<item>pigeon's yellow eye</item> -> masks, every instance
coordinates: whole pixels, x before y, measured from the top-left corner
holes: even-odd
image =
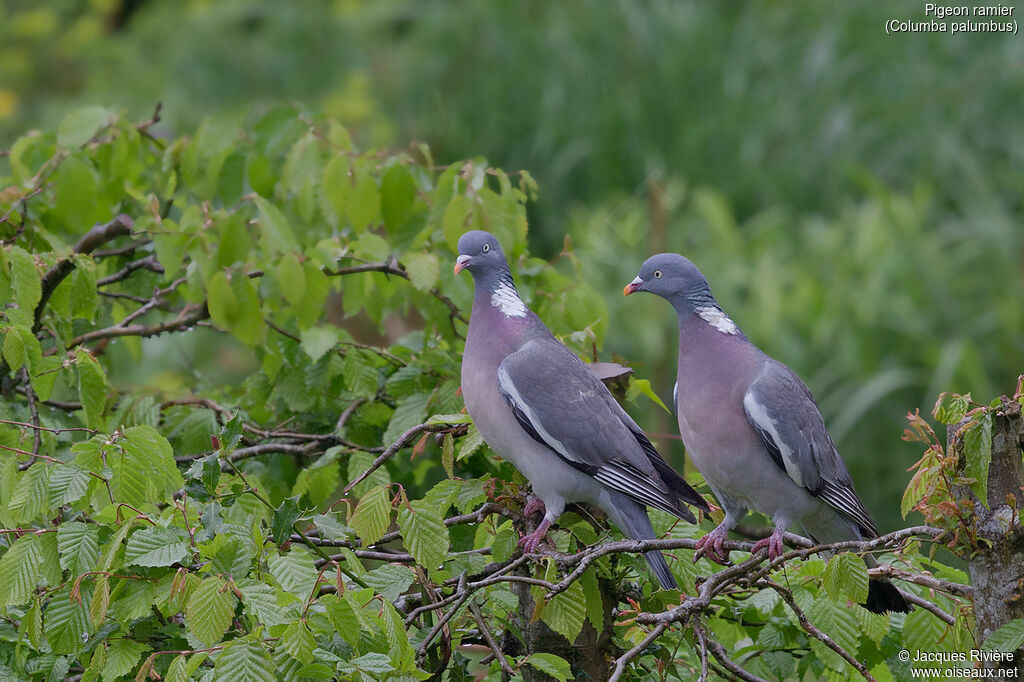
[[[482,250],[484,253],[489,252],[490,248],[490,245],[488,244],[484,244],[482,248]]]
[[[659,278],[659,280],[662,276],[662,271],[658,270],[657,270],[653,273],[655,278]]]

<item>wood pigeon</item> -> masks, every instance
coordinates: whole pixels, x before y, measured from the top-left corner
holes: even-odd
[[[707,511],[708,503],[665,462],[643,432],[579,358],[552,335],[550,331],[519,297],[502,249],[494,236],[484,231],[469,231],[459,238],[455,274],[467,269],[474,278],[475,293],[462,364],[462,393],[469,413],[488,446],[523,472],[540,502],[527,505],[527,513],[544,506],[543,522],[520,542],[529,553],[535,550],[569,502],[588,502],[600,507],[625,535],[638,540],[655,538],[645,505],[661,509],[693,523],[697,522],[686,503]],[[678,587],[661,552],[652,550],[645,555],[663,589]]]
[[[798,524],[817,544],[878,537],[877,527],[855,492],[850,474],[826,430],[824,420],[809,390],[794,372],[753,345],[716,302],[705,277],[692,262],[677,253],[657,254],[644,262],[637,277],[624,288],[625,296],[641,290],[662,296],[675,307],[679,325],[678,375],[673,395],[680,431],[687,453],[725,510],[724,522],[697,542],[697,553],[723,564],[729,555],[721,546],[728,532],[750,508],[764,514],[773,520],[773,535],[756,543],[754,551],[767,546],[770,559],[783,555],[783,532],[792,524]],[[890,580],[871,578],[866,608],[877,613],[888,611],[908,612],[911,608]]]

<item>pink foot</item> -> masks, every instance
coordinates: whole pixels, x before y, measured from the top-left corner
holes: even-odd
[[[534,553],[539,546],[546,538],[548,530],[552,524],[545,519],[541,523],[533,532],[525,536],[519,541],[518,545],[523,547],[526,554]]]
[[[721,524],[701,538],[697,540],[695,547],[694,562],[704,556],[718,564],[727,565],[729,561],[729,553],[723,546],[725,540],[728,532],[724,524]]]
[[[755,543],[751,550],[751,554],[755,554],[760,550],[766,547],[768,548],[768,556],[769,560],[774,560],[784,555],[783,532],[782,528],[776,527],[771,535],[767,538],[762,539]]]
[[[545,506],[542,500],[538,497],[534,496],[530,496],[523,510],[523,517],[529,517],[536,512],[539,511],[543,513],[545,510]]]

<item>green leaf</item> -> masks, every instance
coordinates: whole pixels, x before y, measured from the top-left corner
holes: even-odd
[[[338,331],[332,327],[312,327],[301,332],[301,346],[303,350],[310,358],[314,362],[318,361],[325,354],[333,348],[338,341],[339,337]]]
[[[564,591],[555,596],[551,601],[545,604],[541,616],[542,620],[553,630],[563,635],[570,643],[574,643],[581,630],[587,615],[586,596],[583,587],[579,581],[575,581]],[[554,571],[550,571],[550,578],[555,579]]]
[[[31,534],[23,536],[14,542],[0,559],[0,605],[21,605],[29,602],[37,584],[40,573],[40,567],[42,556],[37,536]]]
[[[270,255],[275,253],[294,252],[299,250],[299,246],[294,236],[287,220],[279,208],[269,201],[258,194],[255,199],[260,215],[259,222],[261,230],[263,249]]]
[[[55,198],[53,215],[70,230],[77,234],[83,234],[95,224],[105,219],[109,220],[112,216],[112,211],[101,203],[102,192],[93,166],[78,155],[71,155],[62,162],[54,175]]]
[[[85,144],[96,135],[99,131],[110,123],[112,117],[110,111],[100,106],[89,106],[73,110],[64,117],[58,128],[57,141],[60,146],[71,149],[80,147]]]
[[[868,577],[867,568],[862,559],[853,553],[844,552],[833,556],[826,566],[823,581],[824,586],[829,595],[833,600],[837,600],[842,595],[858,604],[866,601],[868,592]]]
[[[364,574],[361,579],[378,594],[382,595],[388,602],[393,602],[412,585],[415,579],[415,573],[410,567],[399,564],[385,564]]]
[[[988,484],[988,475],[992,452],[992,413],[986,410],[983,414],[975,417],[972,423],[965,431],[963,435],[963,451],[965,459],[964,471],[967,476],[974,479],[970,488],[984,505],[988,506],[987,490]]]
[[[267,628],[291,622],[295,618],[294,607],[282,603],[291,599],[293,604],[299,601],[295,598],[274,587],[261,582],[245,579],[236,582],[243,596],[243,602],[248,613],[256,617]]]
[[[88,485],[91,478],[87,472],[73,465],[54,467],[50,475],[49,486],[49,505],[54,508],[67,504],[71,504],[81,499],[88,489]]]
[[[126,675],[134,669],[140,658],[144,653],[150,650],[150,646],[131,640],[122,638],[110,639],[106,654],[106,658],[102,673],[104,682],[112,682],[118,678]]]
[[[271,536],[275,544],[280,545],[284,543],[291,535],[294,523],[296,522],[301,514],[297,505],[298,497],[292,497],[284,500],[279,507],[275,510],[271,526]]]
[[[377,221],[380,215],[380,192],[372,176],[363,172],[357,177],[355,185],[347,193],[346,211],[349,222],[357,231],[361,231]]]
[[[79,348],[75,355],[79,379],[79,396],[85,414],[87,427],[95,429],[103,429],[108,387],[105,373],[102,367],[90,353],[83,348]]]
[[[544,653],[536,653],[528,656],[523,660],[523,664],[527,664],[545,674],[556,679],[560,682],[564,682],[572,678],[572,673],[571,668],[568,662],[562,658],[554,654]]]
[[[1024,619],[1017,619],[1003,625],[990,635],[985,641],[984,645],[986,649],[1008,652],[1012,652],[1022,648],[1024,645]]]
[[[470,455],[480,447],[483,443],[483,438],[475,424],[471,424],[466,435],[461,438],[457,457],[455,457],[457,462]]]
[[[286,300],[293,305],[301,303],[306,293],[305,272],[295,253],[289,252],[283,256],[276,270],[276,276],[278,284]]]
[[[445,209],[442,221],[442,227],[446,243],[453,252],[457,250],[457,243],[462,234],[466,231],[466,221],[470,214],[472,206],[468,196],[460,194],[452,197]]]
[[[383,441],[387,445],[394,443],[407,430],[422,423],[426,417],[431,394],[424,392],[405,396],[400,398],[383,437]]]
[[[4,336],[2,348],[2,356],[11,370],[17,370],[28,364],[28,356],[24,342],[20,333],[20,329],[16,327],[12,327]]]
[[[235,640],[226,645],[216,660],[212,680],[216,682],[277,682],[276,668],[270,655],[264,646],[250,637]]]
[[[451,433],[445,433],[442,444],[442,465],[449,479],[454,478],[454,439]]]
[[[196,638],[206,646],[212,646],[220,642],[231,623],[235,606],[235,597],[230,591],[225,589],[224,581],[217,577],[209,577],[202,581],[189,598],[185,610],[186,623]]]
[[[303,663],[309,663],[314,659],[313,651],[316,647],[316,640],[305,623],[301,621],[297,621],[290,624],[281,635],[279,646],[293,658]]]
[[[76,576],[94,569],[99,557],[99,526],[76,521],[68,521],[61,524],[57,530],[57,540],[60,565],[62,569],[70,571],[72,575]]]
[[[379,653],[368,653],[344,663],[339,666],[342,671],[358,671],[366,673],[378,679],[382,678],[395,669],[387,655]]]
[[[315,566],[313,556],[304,548],[293,546],[286,554],[269,557],[268,564],[271,574],[285,591],[294,595],[304,602],[309,599],[317,579],[318,572]]]
[[[398,525],[410,554],[416,559],[417,564],[431,571],[437,569],[446,559],[450,541],[448,529],[445,525],[441,516],[441,511],[420,501],[411,503],[411,509],[400,505],[398,515]]]
[[[123,438],[116,441],[117,449],[107,454],[107,465],[113,472],[110,482],[111,488],[117,500],[136,506],[146,505],[170,495],[183,486],[183,480],[173,457],[173,451],[166,438],[149,425],[139,425],[124,429]]]
[[[53,594],[44,613],[44,627],[46,635],[54,653],[63,654],[75,654],[82,650],[92,630],[89,614],[90,599],[88,589],[81,589],[81,602],[73,601],[70,594],[71,586],[67,585]]]
[[[28,523],[47,511],[48,493],[48,476],[50,467],[38,461],[21,475],[16,488],[8,501],[7,511],[16,522]]]
[[[946,392],[940,395],[933,410],[933,416],[939,421],[944,424],[951,424],[958,423],[963,420],[969,407],[970,394],[964,395]]]
[[[439,260],[436,254],[430,253],[410,253],[403,258],[403,262],[409,275],[411,283],[417,290],[425,292],[430,291],[437,283],[440,270]]]
[[[41,274],[35,265],[33,257],[22,248],[15,246],[9,248],[5,254],[10,271],[9,277],[14,300],[18,308],[17,315],[10,309],[4,311],[8,319],[26,328],[32,328],[34,321],[34,310],[41,298]]]
[[[387,490],[382,486],[377,486],[369,491],[360,499],[349,523],[362,541],[364,547],[374,544],[385,534],[390,523],[391,506]]]
[[[331,159],[324,169],[323,178],[323,191],[329,210],[323,210],[332,226],[336,227],[341,219],[346,216],[348,196],[350,185],[348,173],[350,166],[347,157],[340,154]]]
[[[138,530],[129,537],[125,549],[125,564],[149,567],[166,567],[184,560],[188,552],[188,545],[185,539],[184,531],[172,528],[151,527]]]
[[[649,380],[636,378],[631,376],[627,393],[627,399],[633,403],[640,394],[644,395],[661,407],[662,409],[671,414],[671,412],[653,390]]]
[[[391,235],[397,234],[411,216],[416,196],[416,186],[412,176],[406,167],[397,164],[391,166],[384,174],[381,180],[380,193],[381,210],[386,228]]]

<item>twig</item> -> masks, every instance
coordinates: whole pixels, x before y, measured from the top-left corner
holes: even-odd
[[[504,675],[510,677],[513,675],[512,669],[505,658],[504,654],[496,640],[481,612],[479,606],[475,601],[471,601],[468,607],[477,623],[483,637],[492,651],[495,658],[498,662]]]
[[[114,326],[85,333],[73,338],[68,344],[68,348],[94,341],[109,338],[128,336],[137,336],[145,338],[158,335],[169,331],[184,330],[209,317],[209,311],[205,303],[197,306],[190,305],[183,309],[175,319],[170,320],[151,325],[144,325]],[[186,313],[191,307],[191,313]]]
[[[698,645],[698,653],[701,663],[701,671],[697,682],[707,682],[709,671],[707,639],[702,623],[699,618],[692,621],[692,626],[695,638]]]
[[[342,492],[342,496],[348,495],[351,490],[369,476],[388,460],[396,454],[407,442],[420,433],[442,431],[450,428],[454,425],[443,423],[422,423],[407,430],[390,446],[380,455],[376,458],[372,464],[345,487]]]
[[[608,678],[609,682],[616,682],[621,679],[629,662],[639,655],[656,639],[667,629],[668,623],[658,623],[644,639],[631,649],[617,659],[611,676]]]
[[[707,641],[708,648],[711,653],[725,669],[738,678],[747,682],[768,682],[766,680],[749,672],[734,662],[730,659],[722,644],[713,639],[708,638]]]
[[[112,274],[97,281],[97,286],[101,287],[127,279],[131,274],[140,269],[146,269],[156,273],[164,274],[164,269],[153,253],[151,255],[129,262],[120,270]]]
[[[79,240],[72,249],[72,254],[89,254],[101,245],[118,237],[130,234],[134,223],[132,218],[126,214],[120,214],[108,223],[96,225]],[[41,282],[41,296],[35,310],[33,331],[38,330],[44,309],[56,287],[75,269],[74,257],[63,259],[54,264],[44,275]]]
[[[796,604],[793,594],[789,589],[770,580],[763,579],[758,583],[769,587],[778,593],[797,617],[802,629],[813,637],[838,654],[859,672],[868,682],[877,682],[864,665],[829,636],[816,627],[808,618],[803,610]]]

